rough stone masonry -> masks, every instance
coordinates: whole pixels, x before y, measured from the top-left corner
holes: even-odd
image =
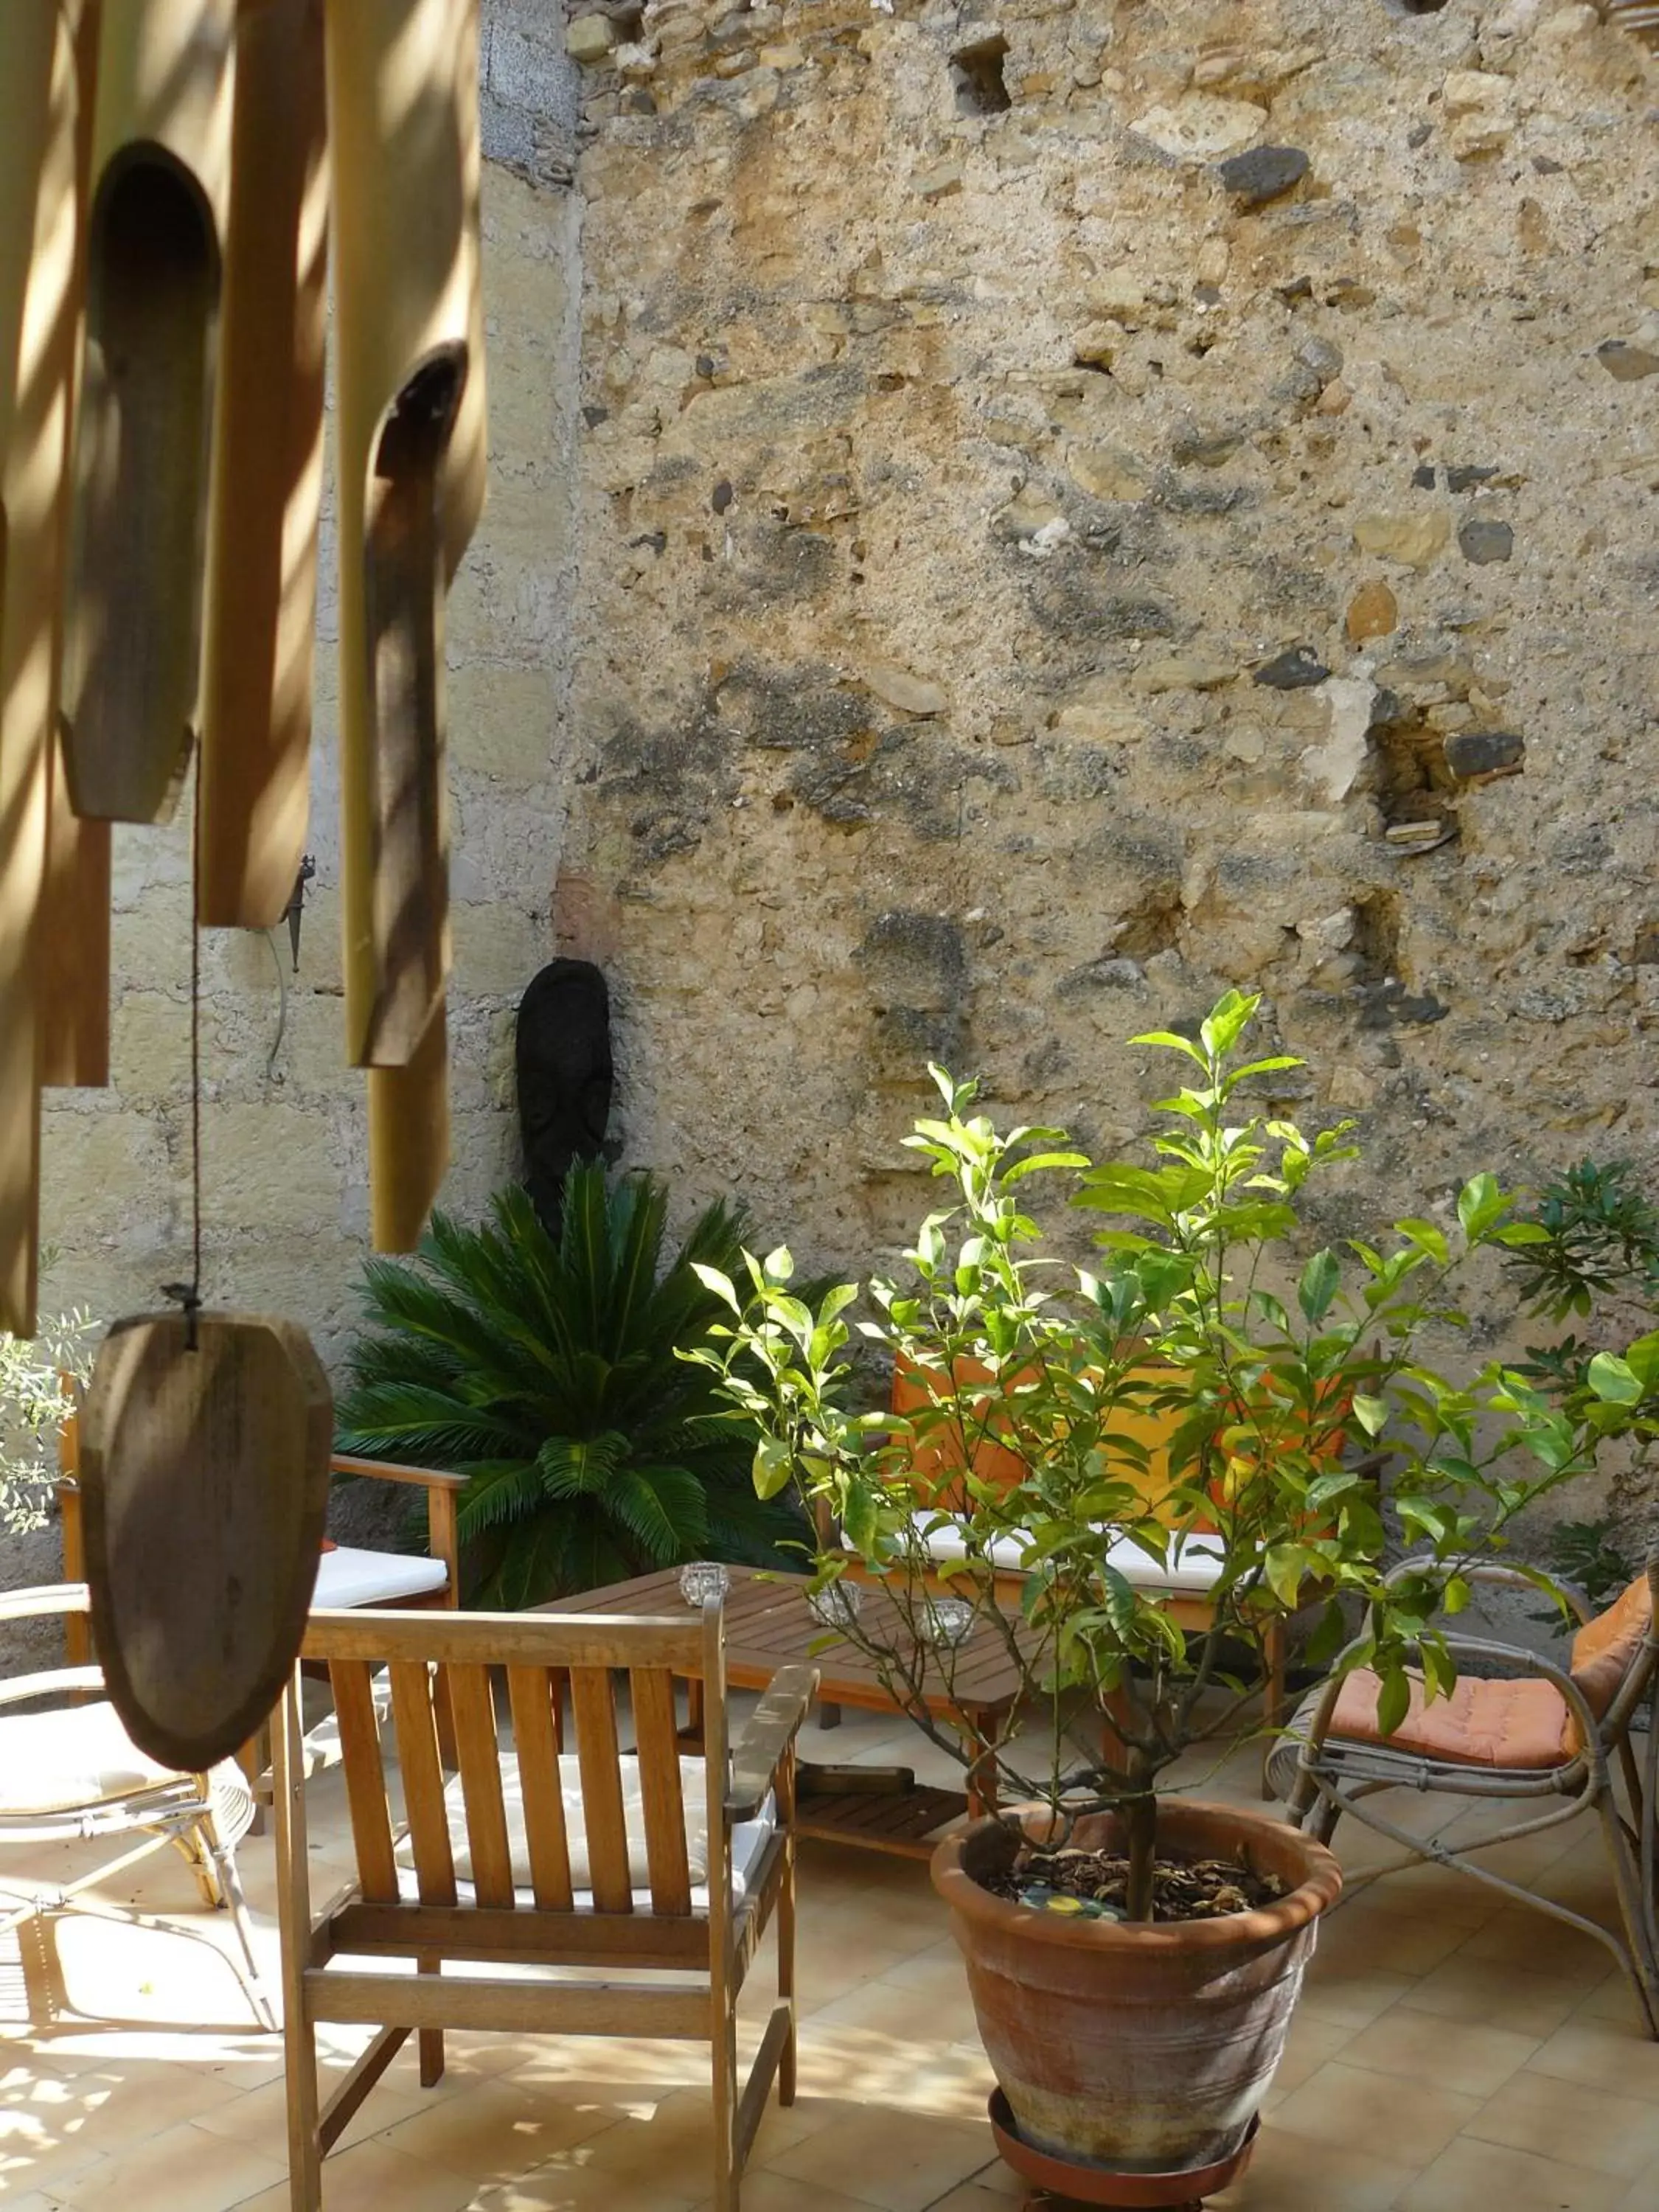
[[[1314,1121],[1353,1115],[1367,1155],[1329,1212],[1334,1230],[1445,1203],[1468,1172],[1542,1176],[1589,1151],[1655,1164],[1659,951],[1655,595],[1659,594],[1659,60],[1588,7],[1546,0],[963,0],[649,1],[575,17],[567,43],[585,70],[580,559],[561,900],[567,943],[605,958],[618,995],[629,1153],[671,1171],[687,1200],[733,1187],[811,1263],[860,1264],[916,1221],[927,1198],[900,1140],[927,1096],[925,1060],[982,1074],[995,1109],[1115,1147],[1143,1130],[1158,1070],[1120,1040],[1202,1010],[1229,983],[1265,993],[1275,1036],[1310,1063],[1285,1094]]]

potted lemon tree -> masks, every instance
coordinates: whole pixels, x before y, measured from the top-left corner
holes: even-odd
[[[1278,2057],[1320,1915],[1340,1892],[1336,1862],[1317,1844],[1255,1808],[1205,1802],[1178,1786],[1194,1748],[1255,1729],[1270,1637],[1293,1613],[1312,1620],[1310,1658],[1348,1651],[1380,1674],[1385,1729],[1407,1711],[1409,1658],[1443,1692],[1455,1674],[1434,1624],[1468,1600],[1464,1571],[1536,1496],[1587,1466],[1594,1430],[1497,1364],[1456,1380],[1425,1360],[1423,1339],[1467,1337],[1462,1280],[1477,1255],[1535,1238],[1489,1175],[1465,1185],[1446,1224],[1407,1218],[1378,1239],[1306,1252],[1305,1194],[1355,1152],[1347,1125],[1312,1134],[1248,1104],[1288,1059],[1244,1054],[1256,1000],[1230,993],[1191,1036],[1161,1032],[1133,1041],[1166,1051],[1182,1073],[1147,1161],[1095,1164],[1050,1129],[997,1130],[967,1085],[935,1070],[943,1109],[910,1138],[948,1196],[921,1224],[903,1280],[841,1285],[812,1309],[792,1294],[789,1253],[745,1256],[746,1280],[704,1271],[728,1316],[705,1358],[761,1431],[754,1475],[763,1494],[794,1484],[815,1518],[819,1613],[877,1667],[896,1705],[967,1765],[981,1801],[1006,1806],[939,1845],[933,1881],[949,1905],[1000,2091],[1005,2143],[1038,2179],[1110,2202],[1110,2177],[1183,2176],[1195,2197],[1237,2170]],[[960,1735],[926,1700],[990,1636],[1018,1665],[1024,1696],[997,1723]],[[1043,1187],[1101,1216],[1098,1266],[1069,1268],[1048,1251],[1030,1194]],[[860,1410],[849,1350],[855,1325],[907,1377],[903,1413]],[[859,1611],[845,1585],[878,1577],[894,1603]],[[1171,1600],[1199,1587],[1207,1626],[1194,1633]],[[1386,1576],[1400,1535],[1419,1564]]]

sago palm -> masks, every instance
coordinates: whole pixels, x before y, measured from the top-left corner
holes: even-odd
[[[707,1209],[665,1267],[666,1189],[655,1177],[637,1174],[609,1185],[602,1165],[581,1163],[570,1170],[556,1243],[520,1188],[496,1195],[489,1223],[470,1227],[436,1213],[414,1262],[374,1260],[366,1267],[365,1301],[372,1328],[349,1355],[350,1383],[339,1407],[342,1449],[465,1474],[459,1525],[476,1565],[476,1602],[514,1608],[697,1557],[786,1565],[801,1528],[794,1513],[757,1500],[750,1475],[756,1431],[718,1395],[712,1374],[678,1356],[702,1344],[722,1309],[694,1272],[698,1262],[729,1271],[740,1251],[742,1218],[721,1203]]]

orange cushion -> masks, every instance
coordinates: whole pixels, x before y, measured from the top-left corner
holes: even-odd
[[[1652,1617],[1650,1586],[1644,1576],[1632,1582],[1614,1604],[1583,1627],[1573,1639],[1571,1671],[1575,1682],[1597,1718],[1606,1712],[1642,1645]]]
[[[1548,1769],[1575,1756],[1577,1735],[1564,1698],[1550,1683],[1538,1679],[1497,1680],[1459,1678],[1449,1697],[1426,1701],[1421,1680],[1413,1676],[1409,1711],[1395,1734],[1384,1738],[1376,1723],[1380,1678],[1370,1669],[1356,1669],[1342,1684],[1329,1731],[1331,1736],[1370,1742],[1437,1760],[1487,1767],[1528,1770]]]
[[[325,1537],[321,1543],[321,1551],[325,1553],[333,1551],[337,1547],[335,1540]]]

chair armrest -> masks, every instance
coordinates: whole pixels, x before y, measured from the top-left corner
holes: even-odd
[[[1460,1571],[1465,1581],[1498,1584],[1542,1595],[1536,1583],[1511,1567],[1492,1561],[1477,1561]],[[1580,1625],[1587,1625],[1595,1615],[1582,1593],[1564,1583],[1559,1585]],[[1389,1583],[1428,1562],[1423,1557],[1407,1557],[1389,1571],[1384,1578]]]
[[[425,1468],[344,1455],[335,1454],[331,1459],[331,1472],[337,1475],[368,1478],[411,1485],[434,1491],[458,1492],[465,1488],[469,1477],[453,1472]]]
[[[817,1686],[818,1670],[807,1665],[793,1665],[779,1669],[750,1717],[733,1751],[731,1779],[724,1803],[728,1816],[736,1821],[755,1818],[774,1785],[778,1768],[802,1725]]]
[[[102,1668],[89,1665],[53,1669],[0,1680],[0,1706],[30,1702],[44,1697],[104,1692],[106,1686]]]
[[[64,1615],[86,1615],[89,1610],[89,1596],[85,1583],[76,1581],[46,1586],[36,1586],[0,1593],[0,1622]]]

